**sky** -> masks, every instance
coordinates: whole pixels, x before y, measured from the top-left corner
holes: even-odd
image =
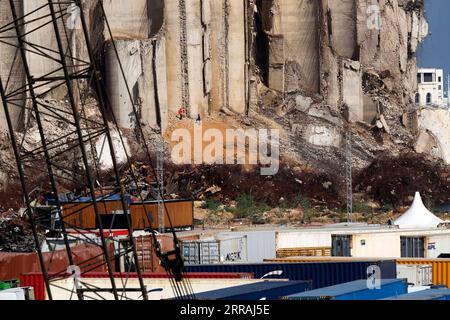
[[[444,69],[445,78],[450,72],[450,0],[425,0],[426,15],[430,28],[431,35],[428,36],[425,41],[420,47],[418,53],[418,63],[419,67],[435,67]]]

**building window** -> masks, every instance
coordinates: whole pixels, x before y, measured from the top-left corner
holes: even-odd
[[[442,82],[442,78],[440,77],[438,77],[438,82]]]
[[[426,98],[426,102],[427,104],[431,104],[432,102],[432,97],[431,93],[427,93]]]
[[[425,256],[425,238],[423,237],[409,237],[401,236],[401,257],[404,258],[424,258]]]
[[[442,90],[442,86],[440,84],[438,87],[438,90]]]
[[[433,82],[433,73],[424,73],[424,82],[431,83],[429,82]]]
[[[420,94],[418,93],[416,93],[415,98],[415,102],[416,104],[420,104]]]
[[[420,84],[422,83],[422,75],[423,74],[419,73],[417,75],[417,83]]]

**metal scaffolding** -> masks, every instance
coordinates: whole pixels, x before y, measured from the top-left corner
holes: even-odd
[[[15,56],[8,67],[10,74],[0,78],[0,92],[25,202],[27,216],[31,225],[48,298],[53,299],[52,290],[68,290],[79,299],[104,299],[101,293],[108,292],[115,300],[130,299],[129,294],[138,291],[141,299],[148,299],[134,238],[126,193],[126,188],[123,184],[111,132],[118,131],[121,142],[121,147],[125,148],[120,129],[110,107],[104,79],[92,46],[82,0],[66,1],[46,0],[44,4],[26,13],[16,6],[17,0],[8,0],[11,11],[11,20],[0,28],[0,44],[15,48]],[[55,271],[50,262],[45,261],[41,248],[44,240],[39,235],[40,230],[49,228],[44,222],[44,217],[37,214],[37,202],[29,195],[38,183],[51,191],[55,213],[61,222],[59,226],[49,227],[51,231],[62,237],[67,255],[67,267]],[[99,243],[86,236],[86,230],[73,223],[73,216],[79,212],[68,213],[63,209],[61,188],[80,188],[79,197],[89,197],[90,201],[82,204],[94,211],[100,239]],[[180,289],[182,263],[177,240],[174,232],[175,252],[162,253],[153,230],[151,234],[156,248],[156,253],[166,270],[177,297],[193,295],[189,282]],[[105,226],[101,217],[107,202],[113,195],[120,198],[121,211],[126,218],[128,247],[122,250],[117,240],[106,235],[112,226]],[[76,279],[73,290],[55,285],[58,280],[79,277],[97,268],[106,268],[111,288],[97,288]],[[80,262],[74,255],[69,241],[74,239],[101,249],[99,256]],[[103,138],[108,150],[112,165],[111,172],[105,175],[100,165],[96,141]],[[26,147],[27,129],[30,124],[38,128],[40,144],[32,150]],[[11,115],[16,113],[17,109],[29,120],[22,131],[17,131]],[[130,258],[129,269],[117,276],[113,262],[121,257]],[[23,85],[16,88],[10,85],[10,79],[17,70],[17,66],[21,67],[25,77]],[[49,120],[57,122],[68,133],[57,137],[44,122]],[[84,54],[75,54],[74,37],[87,49]],[[45,71],[34,69],[29,58],[40,59],[41,65],[45,66]],[[42,33],[54,40],[57,48],[46,47]],[[66,97],[64,103],[53,103],[49,98],[52,94]],[[131,286],[129,280],[131,272],[136,275],[138,286]],[[104,21],[110,30],[103,6],[99,0]],[[96,117],[88,116],[86,111],[88,102],[90,112],[95,111]],[[77,29],[72,25],[74,12],[77,20]],[[138,124],[142,139],[144,133]],[[164,204],[160,188],[160,201]],[[137,179],[132,172],[133,180],[137,183]],[[131,165],[129,154],[126,161]],[[77,267],[82,271],[76,274]],[[147,144],[144,149],[149,153]],[[104,187],[112,185],[113,189]]]

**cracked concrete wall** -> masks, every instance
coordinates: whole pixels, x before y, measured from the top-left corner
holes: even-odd
[[[51,22],[51,17],[44,17],[50,13],[47,0],[25,0],[23,3],[24,12],[29,22],[25,25],[24,32],[32,32],[26,35],[26,40],[31,43],[38,45],[42,48],[47,48],[57,53],[43,49],[41,50],[51,58],[43,57],[33,52],[27,51],[27,59],[29,62],[30,72],[35,78],[43,76],[49,73],[53,76],[63,76],[63,70],[55,71],[62,66],[52,59],[60,60],[60,56],[58,52],[58,48],[54,26],[50,23],[37,30],[34,30],[47,22]],[[70,40],[70,35],[64,36],[64,25],[67,19],[58,19],[58,27],[62,35],[61,39],[63,47],[69,56],[68,43],[68,37]],[[52,97],[58,99],[62,99],[67,92],[61,90],[52,91]],[[55,4],[55,11],[67,12],[68,5],[64,3],[60,6]],[[44,92],[52,87],[52,82],[47,85],[36,89],[36,93],[39,94]],[[35,52],[39,50],[32,50]],[[38,10],[41,6],[42,9]]]
[[[282,1],[278,1],[281,17],[281,33],[284,37],[285,73],[284,71],[285,83],[284,90],[288,92],[303,90],[309,93],[314,94],[319,92],[319,77],[320,72],[319,65],[320,61],[319,46],[320,36],[318,32],[319,28],[319,21],[318,16],[319,2],[315,0],[286,0]]]
[[[148,39],[152,22],[149,18],[148,11],[148,0],[135,0],[131,1],[127,0],[103,0],[103,4],[113,36],[117,39]],[[108,32],[105,32],[105,39],[106,41],[110,40]]]
[[[115,40],[116,45],[120,61],[124,70],[126,83],[122,74],[117,56],[110,42],[107,46],[105,52],[107,88],[112,109],[118,121],[119,125],[125,128],[134,128],[136,120],[133,111],[133,104],[138,112],[141,123],[157,129],[161,123],[162,132],[167,127],[168,115],[167,101],[165,57],[165,43],[164,39],[156,39],[152,40]],[[128,89],[130,90],[132,101],[131,103]]]
[[[186,2],[186,33],[187,37],[186,41],[187,49],[188,71],[188,76],[189,108],[190,116],[195,119],[196,119],[198,115],[202,116],[207,110],[207,103],[206,96],[204,92],[204,77],[203,40],[204,32],[202,21],[202,9],[203,5],[202,0],[192,0]]]
[[[109,99],[114,113],[119,125],[125,128],[134,128],[133,105],[130,100],[125,80],[122,75],[118,60],[112,44],[106,45],[105,54],[106,74]],[[140,100],[140,95],[138,81],[142,73],[142,55],[140,45],[140,41],[136,40],[114,40],[116,45],[120,61],[124,70],[125,76],[135,105],[142,104]],[[147,87],[150,96],[153,89]],[[143,100],[147,102],[151,99],[147,96]]]
[[[6,94],[11,93],[24,86],[26,82],[25,79],[25,73],[23,69],[19,53],[17,52],[17,48],[12,45],[17,45],[17,40],[10,38],[5,42],[12,44],[11,45],[0,43],[0,74]],[[18,94],[16,98],[20,100],[17,101],[18,107],[11,104],[7,107],[14,127],[18,130],[21,126],[20,118],[21,112],[20,106],[21,108],[26,101],[19,101],[26,96],[23,94]],[[0,26],[8,24],[12,22],[11,10],[10,9],[9,2],[4,1],[0,1]],[[8,130],[7,123],[4,111],[3,104],[0,107],[0,131],[4,131]],[[16,0],[14,2],[18,11],[21,12],[23,11],[22,1]],[[12,29],[1,36],[12,36],[16,33]]]
[[[328,1],[328,10],[327,15],[329,15],[329,19],[328,23],[330,23],[329,29],[331,33],[330,37],[332,40],[332,46],[338,55],[344,58],[355,60],[359,60],[359,57],[355,58],[358,53],[357,49],[356,32],[357,28],[356,23],[356,0],[346,0],[334,1]]]

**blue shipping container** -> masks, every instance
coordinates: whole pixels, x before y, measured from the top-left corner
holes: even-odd
[[[366,280],[360,280],[310,291],[291,295],[284,297],[285,300],[377,300],[397,295],[401,295],[407,293],[407,279],[383,279],[379,288],[369,288]]]
[[[420,291],[402,295],[396,296],[392,296],[382,300],[450,300],[450,290],[448,289],[428,289],[426,290]]]
[[[369,261],[336,262],[289,263],[270,263],[248,264],[224,264],[202,265],[195,265],[185,266],[184,272],[210,272],[253,273],[255,278],[260,278],[272,272],[277,271],[283,272],[276,276],[272,275],[266,278],[274,279],[273,278],[310,281],[312,285],[311,289],[315,289],[367,278],[367,270],[369,266],[376,265],[381,269],[381,278],[386,279],[395,279],[397,275],[396,264],[395,260],[379,260]]]
[[[226,288],[222,289],[199,293],[195,295],[195,298],[199,300],[250,300],[255,301],[263,299],[266,300],[279,300],[284,296],[296,293],[304,292],[310,289],[311,283],[307,281],[266,281],[262,282]]]

